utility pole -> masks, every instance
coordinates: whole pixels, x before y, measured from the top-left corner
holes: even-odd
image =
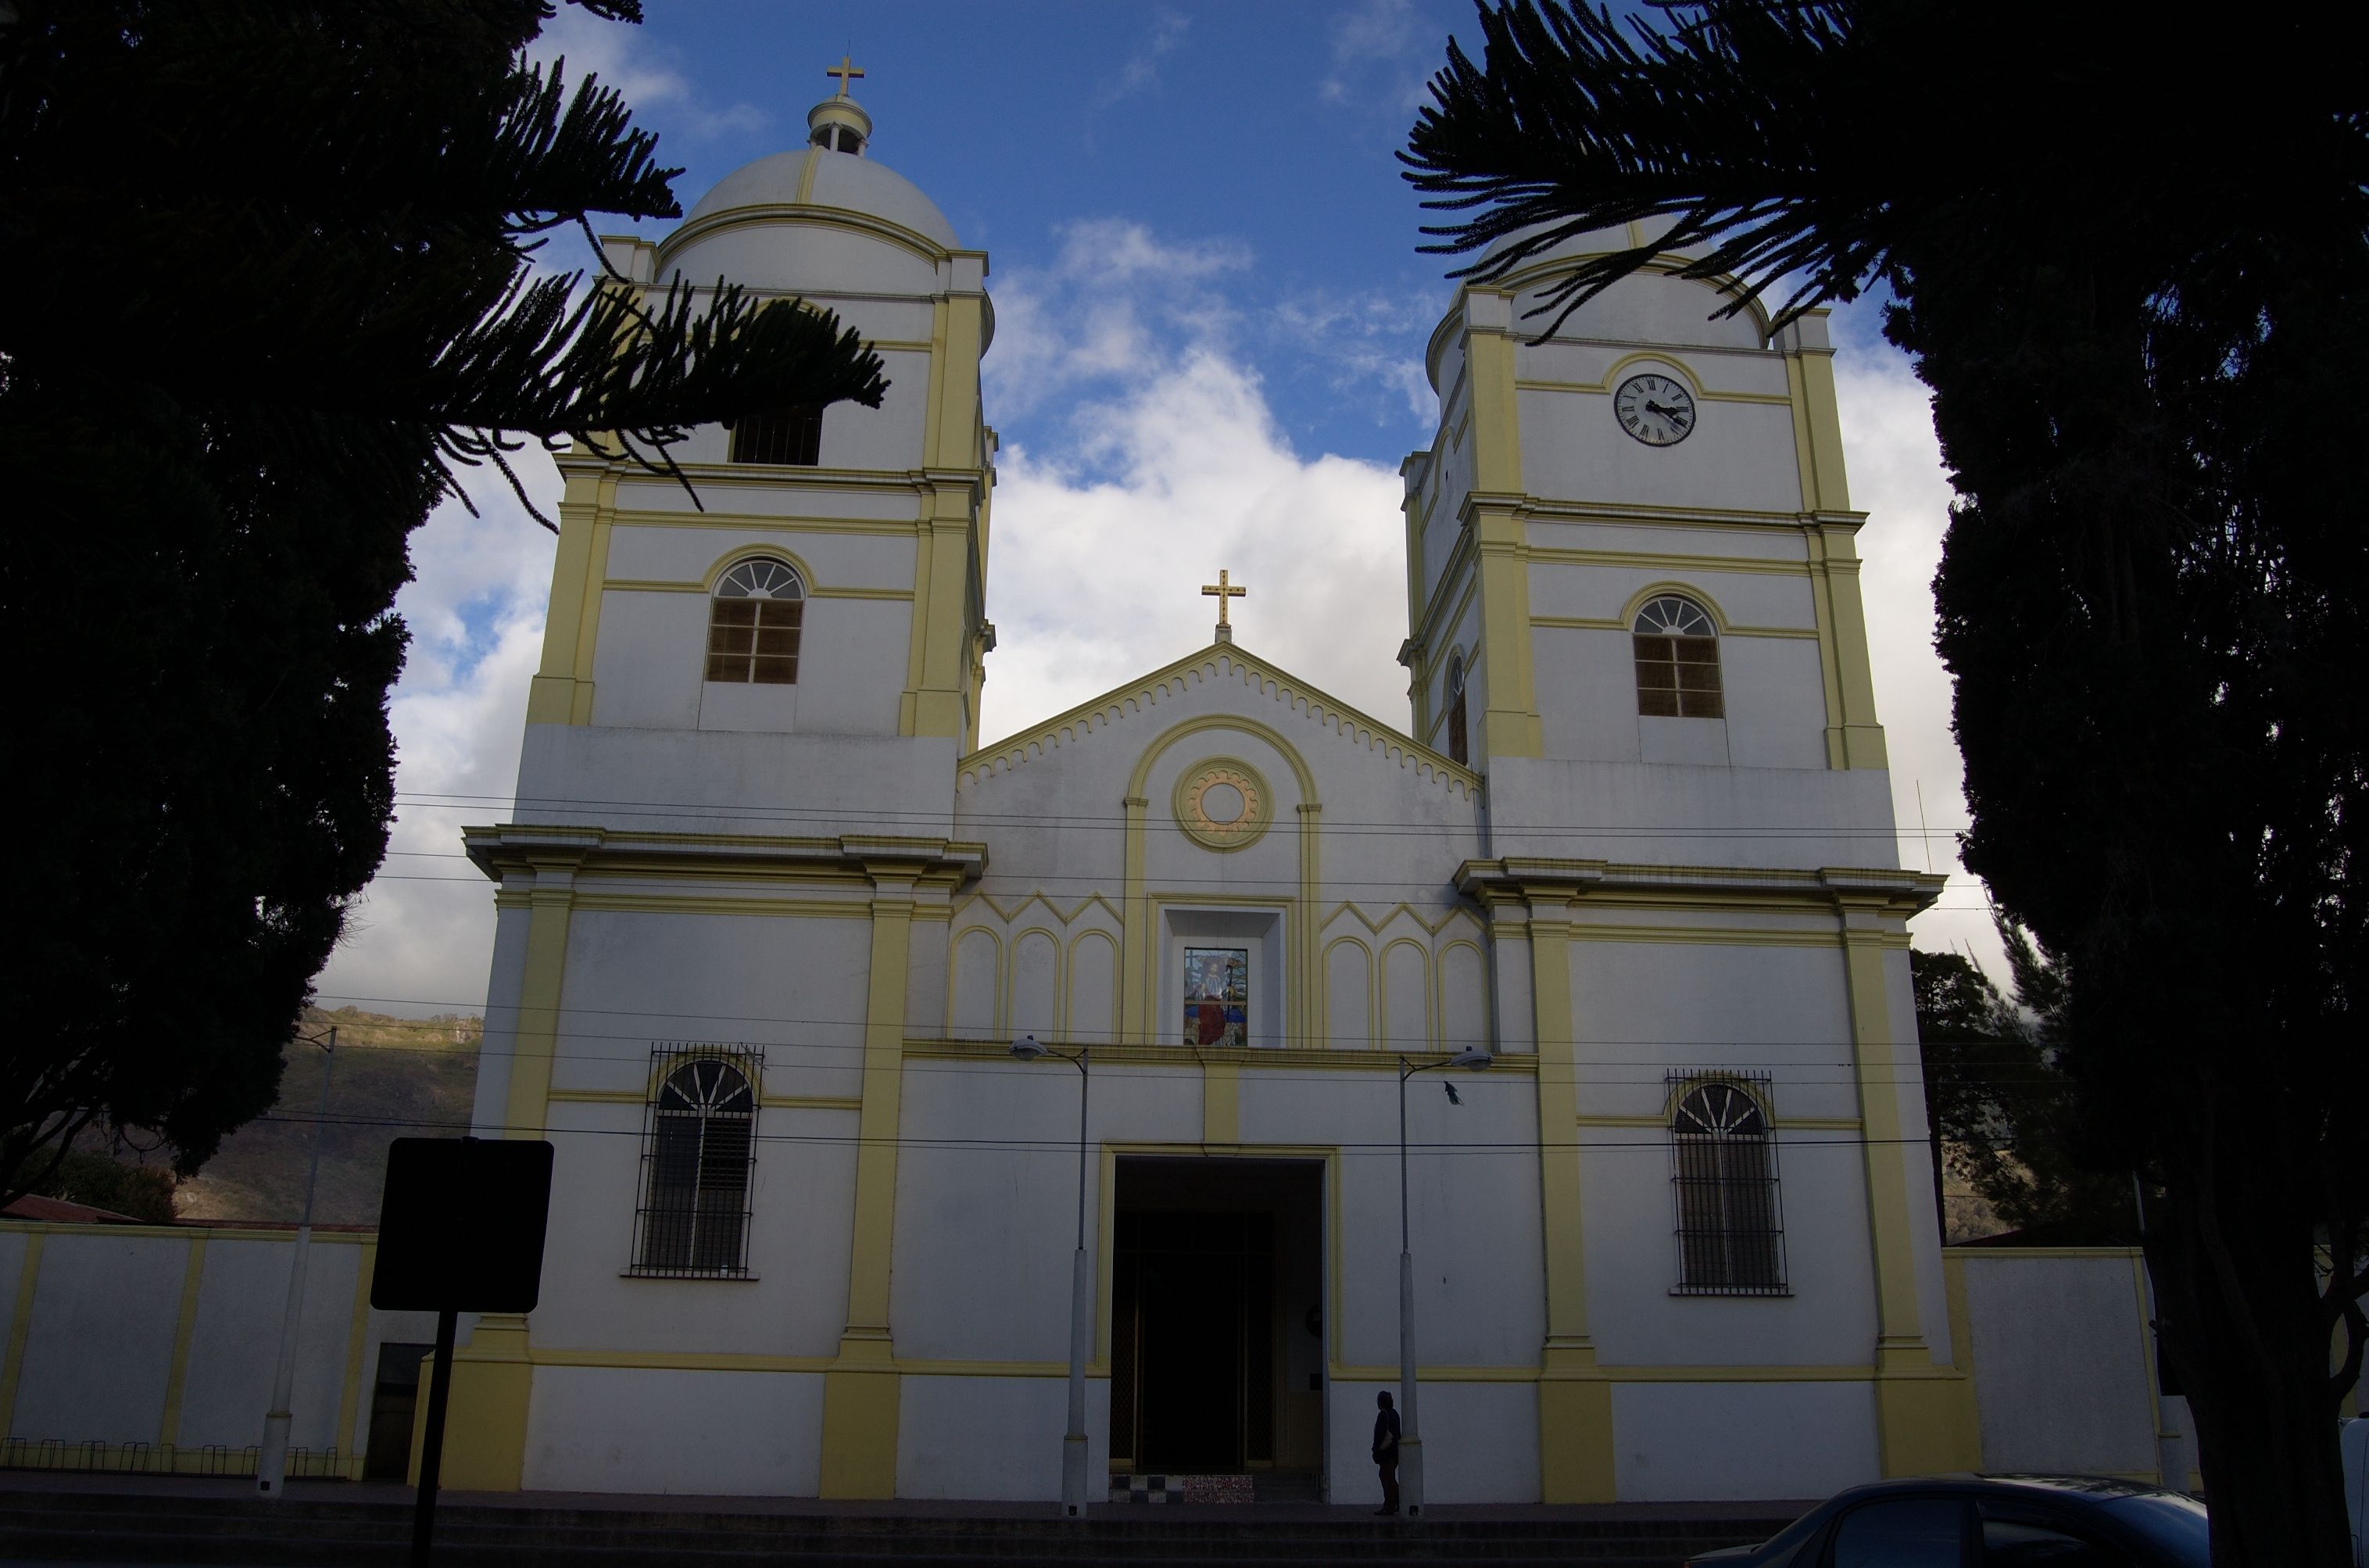
[[[320,1035],[299,1037],[301,1043],[319,1046],[325,1050],[322,1087],[312,1135],[309,1167],[302,1216],[295,1236],[290,1283],[275,1374],[272,1408],[268,1412],[255,1479],[258,1495],[276,1502],[284,1493],[287,1451],[292,1421],[291,1409],[321,1148],[334,1069],[338,1028],[334,1024]]]

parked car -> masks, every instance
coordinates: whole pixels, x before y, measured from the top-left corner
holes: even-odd
[[[1689,1568],[2210,1568],[2206,1507],[2189,1495],[2148,1485],[2097,1477],[2031,1475],[1962,1475],[1890,1481],[1851,1489],[1831,1498],[1765,1543],[1700,1554],[1689,1560]]]

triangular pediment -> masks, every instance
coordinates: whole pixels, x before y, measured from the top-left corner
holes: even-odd
[[[1418,780],[1459,797],[1478,799],[1483,786],[1478,773],[1234,643],[1219,642],[960,759],[956,787],[972,787],[1076,747],[1119,739],[1127,731],[1138,745],[1167,727],[1161,708],[1190,692],[1240,693],[1240,703],[1227,702],[1245,719],[1267,725],[1281,732],[1349,744],[1371,754],[1376,763],[1406,771]]]

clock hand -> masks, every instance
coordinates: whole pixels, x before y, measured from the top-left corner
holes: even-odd
[[[1685,415],[1681,409],[1667,407],[1648,399],[1643,405],[1646,411],[1674,420],[1684,420]]]

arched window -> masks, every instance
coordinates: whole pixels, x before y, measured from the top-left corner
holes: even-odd
[[[1773,1146],[1761,1103],[1740,1080],[1686,1080],[1672,1121],[1680,1294],[1786,1294],[1781,1222]]]
[[[794,684],[796,681],[805,587],[795,568],[769,556],[741,561],[727,571],[717,586],[712,601],[704,680],[714,682]]]
[[[1675,594],[1654,597],[1639,611],[1632,626],[1640,715],[1681,717],[1723,717],[1723,708],[1716,627],[1708,612],[1694,601]]]
[[[746,1239],[757,1104],[749,1071],[755,1066],[754,1052],[724,1049],[668,1062],[663,1047],[658,1057],[664,1071],[647,1110],[644,1195],[634,1273],[732,1276],[747,1274]]]
[[[819,441],[823,410],[821,405],[799,404],[739,416],[727,426],[731,432],[730,461],[737,464],[761,464],[812,466],[819,463]]]
[[[1447,720],[1447,750],[1451,759],[1459,764],[1469,762],[1468,715],[1466,697],[1466,670],[1462,655],[1452,658],[1446,683],[1446,692],[1448,703]]]

